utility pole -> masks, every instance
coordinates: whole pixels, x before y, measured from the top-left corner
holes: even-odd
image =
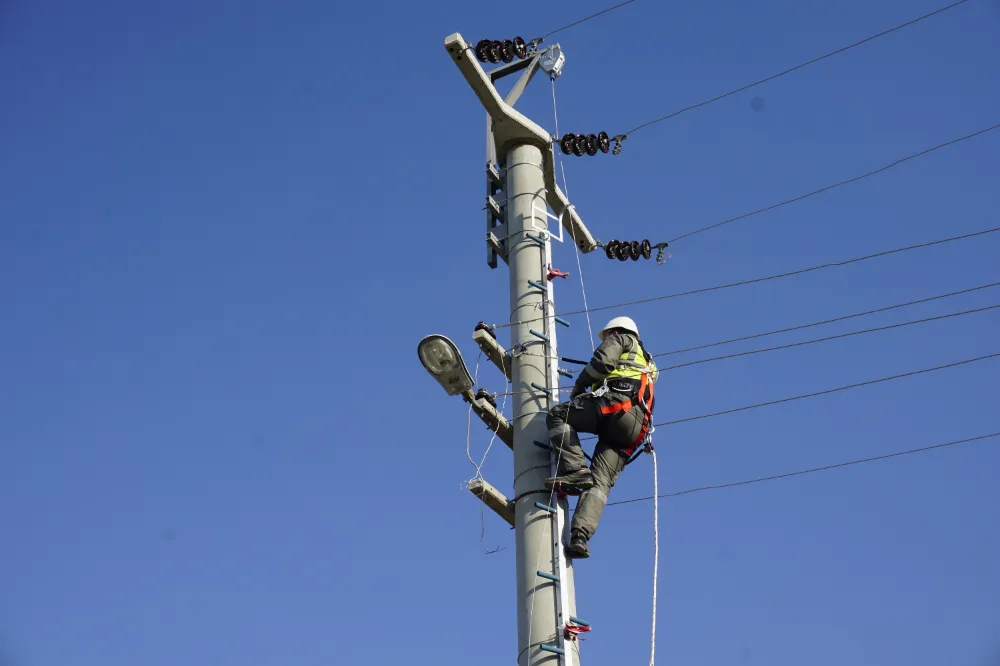
[[[511,379],[513,416],[508,426],[513,454],[514,501],[507,500],[487,483],[469,488],[493,508],[504,507],[507,521],[512,508],[515,534],[519,666],[579,666],[578,632],[589,629],[589,625],[576,617],[573,566],[564,546],[569,540],[569,511],[566,497],[556,497],[544,488],[544,479],[557,473],[555,456],[548,447],[546,412],[560,400],[556,326],[568,324],[555,312],[554,291],[548,271],[552,264],[552,242],[568,235],[584,253],[594,250],[597,244],[556,183],[553,136],[512,107],[539,68],[558,77],[564,58],[557,44],[541,50],[533,43],[520,59],[485,73],[473,48],[457,33],[445,38],[445,48],[487,111],[487,262],[494,269],[500,257],[509,265],[511,322],[519,322],[510,327],[510,351],[505,350],[490,336],[478,330],[475,338],[497,367]],[[504,100],[493,85],[500,78],[520,71],[523,75]],[[466,397],[481,418],[489,411],[486,405],[472,399],[471,390]],[[550,218],[562,224],[557,237],[549,228]]]

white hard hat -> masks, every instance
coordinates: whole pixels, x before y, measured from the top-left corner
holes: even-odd
[[[603,340],[607,332],[612,329],[619,328],[634,333],[637,337],[639,334],[638,327],[632,319],[628,317],[615,317],[609,321],[605,327],[599,331],[599,337]]]

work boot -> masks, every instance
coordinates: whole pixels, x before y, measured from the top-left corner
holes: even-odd
[[[548,489],[554,489],[573,494],[577,494],[593,487],[594,483],[590,469],[582,468],[576,471],[560,476],[547,478],[544,485]]]
[[[571,538],[571,542],[567,552],[575,559],[582,559],[589,558],[590,555],[587,540],[581,533],[574,533]]]

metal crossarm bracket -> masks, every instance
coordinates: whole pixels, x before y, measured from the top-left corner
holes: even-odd
[[[472,409],[476,414],[487,426],[490,430],[494,431],[497,435],[507,446],[513,450],[513,432],[510,422],[501,414],[497,408],[484,399],[476,399],[471,391],[467,391],[462,397],[471,404]]]
[[[486,505],[509,524],[513,527],[515,523],[513,503],[494,487],[483,479],[476,479],[469,482],[469,489],[472,494],[483,501]]]
[[[480,329],[473,332],[473,339],[482,351],[497,368],[501,370],[509,381],[511,378],[511,358],[507,355],[506,351],[497,341],[497,340],[486,331]]]

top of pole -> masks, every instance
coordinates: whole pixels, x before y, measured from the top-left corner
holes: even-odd
[[[449,54],[486,110],[493,123],[493,137],[497,155],[505,155],[512,146],[526,144],[535,145],[541,149],[543,158],[543,173],[547,203],[561,220],[563,225],[582,252],[587,253],[596,249],[597,243],[568,199],[556,183],[553,137],[543,128],[506,103],[494,86],[490,76],[483,70],[474,53],[473,46],[468,44],[458,32],[445,38],[444,45]]]

